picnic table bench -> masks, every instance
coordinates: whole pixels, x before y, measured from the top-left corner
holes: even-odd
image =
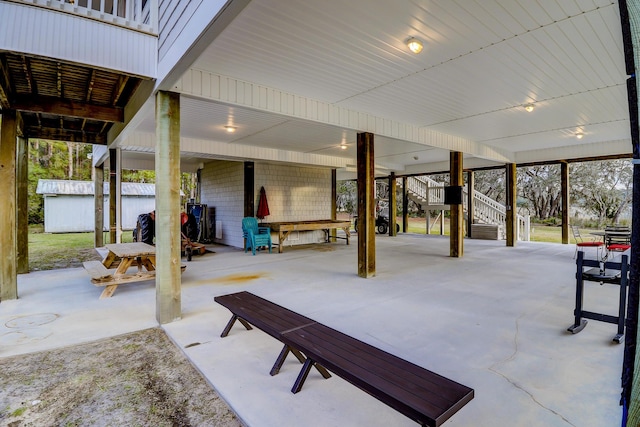
[[[439,426],[474,398],[474,390],[470,388],[326,326],[247,292],[216,297],[215,301],[228,308],[232,313],[232,317],[222,333],[223,337],[227,335],[236,320],[240,320],[246,328],[250,329],[249,323],[282,342],[286,346],[273,367],[279,369],[286,356],[285,349],[301,353],[297,360],[303,361],[303,366],[292,388],[293,393],[299,392],[312,367],[327,369],[396,410],[424,426]]]

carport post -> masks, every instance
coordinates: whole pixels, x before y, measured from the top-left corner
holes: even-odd
[[[388,190],[388,195],[389,201],[388,205],[389,213],[389,236],[397,236],[396,225],[397,200],[396,191],[396,177],[394,172],[392,172],[389,177]]]
[[[156,176],[156,292],[156,318],[161,325],[181,319],[181,250],[180,215],[180,95],[176,93],[159,91],[156,96],[156,150],[155,154]]]
[[[450,205],[450,257],[463,257],[463,241],[464,236],[463,217],[463,205],[460,201],[459,203]],[[462,152],[450,152],[450,185],[454,187],[463,186],[463,161]]]
[[[371,133],[358,133],[357,138],[357,180],[358,202],[358,276],[365,278],[375,276],[375,184],[374,175],[375,171],[374,166],[374,135]]]
[[[569,244],[569,205],[570,201],[569,190],[569,164],[565,161],[561,161],[561,187],[562,219],[561,217],[562,225],[562,244]]]
[[[18,274],[29,273],[28,242],[28,139],[24,137],[17,137],[17,176],[16,174],[17,185],[16,189],[17,193],[16,199],[17,207],[17,260],[16,265]]]
[[[0,258],[0,301],[17,299],[17,281],[16,258],[17,253],[16,236],[17,213],[16,206],[16,163],[17,131],[16,112],[12,110],[3,110],[0,119],[0,181],[3,186],[3,195],[0,199],[0,227],[3,231],[0,235],[0,245],[3,254]]]
[[[104,224],[104,163],[94,166],[94,207],[95,211],[94,224],[94,245],[96,248],[104,246],[104,233],[103,235]]]
[[[506,164],[506,242],[506,246],[511,247],[515,246],[516,238],[517,215],[516,214],[516,164],[512,163]]]

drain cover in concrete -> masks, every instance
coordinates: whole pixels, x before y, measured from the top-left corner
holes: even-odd
[[[51,322],[57,319],[59,315],[52,313],[38,313],[40,314],[35,314],[15,317],[6,322],[5,326],[9,328],[17,328],[15,329],[29,328],[46,324]]]
[[[41,328],[28,328],[23,330],[14,331],[1,335],[0,336],[0,345],[5,346],[11,346],[24,344],[41,340],[46,338],[52,334],[51,331]]]

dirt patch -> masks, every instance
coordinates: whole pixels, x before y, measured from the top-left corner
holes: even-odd
[[[34,426],[86,426],[202,426],[237,427],[242,425],[226,404],[159,327],[76,346],[0,359],[0,424],[11,427]]]

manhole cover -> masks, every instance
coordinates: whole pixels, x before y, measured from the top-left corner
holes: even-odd
[[[37,341],[47,338],[51,335],[51,331],[37,328],[32,329],[27,329],[18,331],[14,331],[1,335],[0,336],[0,344],[6,346],[19,345]]]
[[[48,313],[40,313],[31,315],[19,316],[9,320],[5,324],[6,327],[20,329],[25,328],[29,328],[46,324],[52,322],[58,318],[58,314]]]

